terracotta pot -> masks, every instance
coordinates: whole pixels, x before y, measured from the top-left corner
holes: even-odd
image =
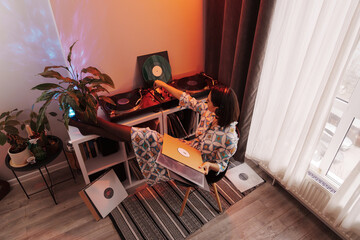
[[[27,161],[30,157],[34,157],[33,156],[30,150],[26,147],[24,150],[18,153],[11,153],[8,149],[8,153],[10,157],[12,164],[18,166],[22,166],[27,164],[28,163]]]

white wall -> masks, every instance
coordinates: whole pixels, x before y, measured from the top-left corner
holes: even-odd
[[[73,50],[73,62],[79,70],[83,67],[93,66],[110,75],[114,80],[116,89],[108,89],[115,92],[124,92],[143,86],[141,76],[136,61],[137,56],[167,50],[172,70],[173,78],[177,78],[202,71],[204,67],[203,46],[203,0],[139,0],[135,1],[115,0],[50,0],[50,4],[44,0],[1,0],[0,5],[0,71],[2,75],[0,93],[0,112],[7,111],[16,108],[29,110],[40,92],[30,90],[33,86],[50,80],[36,76],[45,66],[65,64],[62,52],[67,55],[69,47],[74,41],[79,40]],[[8,146],[0,147],[0,178],[7,180],[14,178],[11,171],[7,169],[3,161],[5,157]],[[65,129],[61,123],[52,118],[51,123],[52,133],[65,140],[67,136]],[[51,110],[56,110],[57,106],[53,105]]]
[[[15,1],[9,0],[1,0],[0,5],[0,71],[1,75],[0,82],[0,112],[8,111],[16,108],[25,110],[23,118],[28,117],[33,103],[40,94],[36,91],[29,89],[43,81],[42,77],[36,75],[43,71],[45,65],[64,64],[60,42],[56,30],[50,5],[48,1],[40,0],[34,0],[30,1],[20,0]],[[14,178],[10,170],[6,168],[4,161],[7,152],[8,144],[4,146],[0,146],[0,178],[7,180]],[[52,133],[64,139],[67,135],[64,127],[55,120],[52,124],[53,129]]]

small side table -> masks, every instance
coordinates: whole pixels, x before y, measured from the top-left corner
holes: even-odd
[[[46,159],[39,161],[35,161],[37,162],[33,164],[29,164],[23,167],[14,167],[10,165],[10,158],[8,154],[7,155],[5,159],[5,163],[6,165],[13,173],[28,199],[30,199],[30,196],[45,190],[47,189],[51,195],[55,203],[56,204],[57,204],[52,187],[63,182],[67,181],[74,178],[74,182],[76,182],[74,174],[72,170],[68,159],[64,151],[63,147],[63,143],[61,139],[55,136],[49,136],[49,137],[57,139],[57,140],[59,144],[57,149],[55,150],[53,154],[47,156]],[[47,168],[48,163],[49,164],[59,156],[62,151],[64,153],[69,168],[73,178],[69,178],[54,184],[53,183],[49,172]],[[26,191],[16,174],[16,171],[23,172],[36,170],[37,169],[40,173],[46,186],[47,187],[36,192],[29,194]],[[45,168],[46,171],[49,177],[50,183],[50,185],[47,181],[42,172],[41,168]]]

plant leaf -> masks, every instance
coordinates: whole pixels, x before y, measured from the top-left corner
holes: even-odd
[[[85,111],[85,115],[87,115],[87,119],[94,123],[98,122],[97,121],[96,114],[97,116],[96,111],[97,110],[91,107],[87,106]]]
[[[109,97],[105,96],[99,96],[99,100],[100,99],[106,102],[115,106],[116,106],[115,102]]]
[[[44,72],[45,72],[52,68],[62,68],[67,70],[68,71],[69,71],[68,67],[64,66],[60,66],[62,65],[58,66],[47,66],[44,68]]]
[[[9,120],[5,122],[5,126],[15,126],[20,124],[20,122],[16,120]]]
[[[21,110],[16,113],[16,117],[17,117],[24,111],[22,110]]]
[[[36,102],[51,100],[54,96],[56,94],[60,92],[58,91],[51,91],[53,92],[45,91],[47,92],[43,92],[40,97],[37,98]]]
[[[30,118],[32,119],[37,117],[37,113],[33,111],[30,113]]]
[[[76,85],[77,87],[78,83],[76,80],[75,80],[68,77],[64,78],[62,80],[67,83],[72,83]]]
[[[76,41],[70,46],[68,55],[67,60],[69,63],[70,65],[71,63],[71,61],[72,49],[76,43],[78,41]]]
[[[68,96],[73,99],[76,105],[79,105],[79,99],[75,93],[73,92],[67,92]]]
[[[80,71],[84,73],[89,73],[95,76],[100,76],[101,74],[101,73],[97,68],[93,67],[89,66],[91,67],[84,68]]]
[[[12,119],[16,119],[16,117],[14,116],[8,115],[10,116],[6,116],[5,121],[12,120]]]
[[[19,132],[17,128],[13,126],[5,126],[4,129],[4,131],[8,133],[9,134],[15,134],[15,135],[19,134]]]
[[[91,93],[104,92],[108,92],[108,90],[100,85],[96,85],[98,86],[94,86],[91,91]]]
[[[113,81],[110,76],[104,73],[105,74],[100,75],[100,78],[104,81],[103,83],[110,86],[110,87],[114,88],[115,86]]]
[[[30,127],[32,131],[36,132],[36,122],[33,120],[31,120],[29,124]]]
[[[36,90],[34,89],[45,91],[43,90],[48,90],[56,88],[61,88],[61,86],[57,84],[51,83],[42,83],[44,84],[40,84],[32,88],[32,90]]]
[[[71,97],[69,96],[71,95],[64,95],[64,99],[65,103],[63,107],[65,107],[65,111],[68,107],[69,104],[71,108],[72,107],[75,110],[79,109],[79,104]]]
[[[6,143],[7,139],[6,135],[4,133],[0,132],[0,145],[4,145]]]
[[[65,79],[64,78],[59,72],[52,70],[47,70],[49,71],[45,71],[41,73],[38,74],[41,75],[42,77],[49,78],[55,78],[61,80]]]
[[[44,118],[46,118],[45,113],[46,115],[46,110],[51,101],[51,99],[50,99],[46,101],[40,109],[37,117],[36,126],[36,132],[38,132],[38,127],[43,124]]]
[[[1,119],[8,115],[10,113],[8,112],[4,112],[0,115],[0,119]]]
[[[70,119],[69,114],[70,109],[68,106],[64,111],[63,117],[64,121],[64,124],[67,130],[68,130],[69,123]]]

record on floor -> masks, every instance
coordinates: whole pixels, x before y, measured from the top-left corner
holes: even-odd
[[[232,168],[227,171],[226,176],[236,187],[242,193],[254,187],[255,187],[264,182],[264,180],[249,166],[245,163],[244,163]]]

